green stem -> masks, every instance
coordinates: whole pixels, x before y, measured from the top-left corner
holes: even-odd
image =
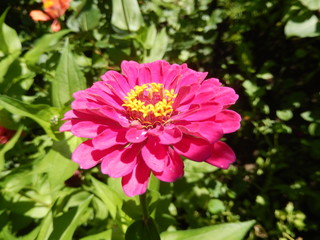
[[[148,208],[147,206],[146,193],[143,194],[139,196],[141,208],[142,208],[143,217],[143,221],[146,223],[148,222],[149,218]]]

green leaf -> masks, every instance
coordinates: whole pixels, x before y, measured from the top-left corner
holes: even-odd
[[[112,240],[112,230],[110,229],[111,230],[107,230],[103,232],[102,232],[92,235],[90,235],[80,239],[81,240]]]
[[[86,88],[86,80],[83,74],[79,69],[71,52],[68,40],[66,40],[66,43],[57,67],[56,71],[56,75],[52,82],[52,98],[54,106],[62,108],[71,98],[73,93],[79,90],[82,90]]]
[[[38,40],[37,40],[35,44],[24,56],[25,62],[29,65],[33,65],[37,63],[41,55],[46,52],[53,50],[55,46],[63,36],[70,32],[70,30],[61,30],[61,31],[54,33],[45,35]]]
[[[30,118],[37,122],[45,131],[49,136],[55,140],[57,140],[57,137],[55,135],[51,126],[50,120],[59,116],[59,110],[53,107],[43,104],[29,104],[25,103],[13,98],[4,95],[0,95],[0,105],[8,111],[14,114]]]
[[[122,203],[122,199],[118,196],[116,192],[115,192],[107,185],[97,180],[93,177],[91,177],[91,180],[95,189],[94,191],[95,193],[105,204],[113,219],[115,219],[117,214],[118,210],[121,209]]]
[[[4,85],[2,88],[1,83],[3,83],[4,77],[6,74],[9,68],[13,62],[17,59],[20,54],[20,51],[16,52],[15,52],[11,54],[10,54],[0,61],[0,91],[2,92],[4,88]]]
[[[299,0],[301,3],[309,9],[313,11],[320,9],[320,1],[318,0]]]
[[[164,232],[160,235],[162,240],[200,240],[198,239],[205,240],[213,240],[211,239],[218,240],[242,240],[253,225],[256,221],[252,220],[250,221],[235,223],[227,223],[210,226],[197,229],[188,230],[184,230],[172,232]]]
[[[4,23],[4,20],[9,9],[6,9],[0,18],[0,51],[1,51],[5,54],[7,54],[12,53],[17,51],[21,51],[22,46],[16,31],[15,30]]]
[[[164,28],[160,31],[159,35],[158,33],[154,42],[154,45],[151,47],[150,52],[146,57],[145,55],[143,62],[151,62],[153,61],[162,59],[167,49],[169,38],[166,32],[166,29]]]
[[[134,223],[129,226],[126,232],[125,236],[125,240],[160,240],[160,237],[153,219],[149,218],[146,222],[142,220],[135,221]]]
[[[13,137],[0,149],[0,171],[4,168],[5,158],[5,153],[7,152],[14,147],[16,143],[21,135],[23,127],[21,124],[19,128]]]
[[[288,37],[295,36],[303,38],[306,37],[313,37],[320,36],[320,31],[318,31],[319,20],[317,16],[313,15],[311,17],[302,21],[296,22],[298,21],[289,20],[285,26],[285,35]]]
[[[277,117],[282,120],[285,121],[286,121],[290,120],[293,116],[293,114],[291,110],[277,110],[276,113]]]
[[[49,238],[49,240],[57,240],[55,239],[64,240],[72,240],[73,235],[78,225],[82,223],[81,219],[84,214],[88,208],[88,206],[91,201],[93,196],[91,195],[77,207],[70,208],[69,211],[60,216],[53,219],[53,230]]]
[[[73,15],[69,18],[68,19],[67,24],[69,28],[77,32],[81,30],[83,31],[87,31],[91,30],[95,28],[99,25],[101,17],[102,17],[100,10],[97,6],[97,5],[92,2],[92,0],[86,0],[84,6],[80,4]]]
[[[225,207],[222,201],[218,199],[211,199],[208,203],[208,210],[212,213],[214,214],[225,211]]]
[[[59,152],[52,149],[48,152],[48,154],[44,157],[43,161],[47,163],[46,164],[48,168],[48,178],[50,185],[50,187],[52,191],[56,189],[56,188],[60,188],[64,186],[64,182],[74,174],[78,167],[76,163],[71,161],[68,157],[64,156]]]
[[[45,240],[49,239],[49,237],[53,230],[53,216],[51,211],[49,211],[47,215],[42,221],[40,226],[40,230],[38,236],[37,235],[37,240]]]
[[[143,19],[140,11],[139,4],[137,0],[112,0],[112,16],[111,21],[112,25],[121,30],[126,31],[133,32],[138,31],[143,23]]]

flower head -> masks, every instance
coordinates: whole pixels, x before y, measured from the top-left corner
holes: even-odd
[[[1,126],[0,127],[0,144],[4,144],[8,142],[15,133],[15,131],[14,130],[6,129],[5,127]]]
[[[71,131],[74,135],[90,139],[77,146],[79,147],[72,153],[72,159],[79,164],[82,169],[88,169],[100,164],[102,173],[107,174],[111,177],[122,177],[122,185],[126,195],[131,196],[142,194],[146,191],[150,174],[154,174],[160,181],[171,182],[184,175],[184,166],[181,156],[197,162],[204,162],[225,169],[235,160],[235,155],[231,148],[220,140],[224,134],[236,131],[240,126],[240,117],[236,112],[226,109],[237,101],[238,96],[232,88],[222,86],[218,79],[212,78],[205,80],[207,73],[197,72],[188,68],[186,64],[179,65],[175,64],[171,65],[165,61],[161,60],[151,63],[139,64],[133,61],[123,61],[121,65],[122,74],[115,71],[108,71],[101,77],[102,81],[94,83],[92,87],[77,92],[73,95],[75,99],[72,103],[72,109],[65,114],[64,120],[68,120],[61,126],[60,131]]]
[[[30,12],[30,14],[31,18],[35,21],[46,21],[53,20],[53,22],[51,26],[52,31],[56,32],[60,30],[61,28],[58,18],[62,16],[69,7],[69,4],[71,0],[42,0],[44,9],[44,12],[39,10],[34,10]]]

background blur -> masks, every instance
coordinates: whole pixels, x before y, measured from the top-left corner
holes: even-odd
[[[69,109],[72,92],[88,87],[108,70],[118,70],[122,60],[133,60],[143,62],[165,59],[171,63],[187,63],[190,68],[208,72],[208,76],[218,78],[225,84],[234,88],[240,97],[233,109],[242,115],[242,128],[236,133],[227,135],[225,140],[237,153],[237,161],[227,170],[218,170],[210,166],[194,164],[185,159],[186,170],[185,177],[172,184],[161,183],[160,188],[161,197],[155,194],[152,198],[160,199],[153,215],[161,231],[198,228],[218,223],[243,221],[255,219],[256,223],[247,236],[248,239],[294,239],[319,240],[320,200],[320,87],[320,0],[312,0],[124,0],[74,0],[64,16],[59,19],[62,30],[52,34],[50,27],[51,22],[34,22],[29,15],[30,11],[44,9],[40,0],[1,0],[0,8],[0,126],[15,131],[10,141],[0,144],[0,239],[64,239],[73,236],[76,240],[95,233],[104,233],[102,239],[108,239],[106,229],[112,229],[112,239],[123,239],[117,216],[118,207],[126,214],[121,220],[123,225],[139,213],[135,201],[124,197],[116,181],[99,173],[99,169],[76,171],[78,166],[70,161],[70,152],[82,141],[57,133],[63,113]],[[60,230],[49,236],[52,226]]]

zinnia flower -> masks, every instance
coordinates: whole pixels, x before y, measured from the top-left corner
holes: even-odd
[[[95,82],[92,87],[73,93],[75,99],[72,103],[72,109],[65,114],[64,120],[68,120],[61,126],[60,131],[71,131],[74,135],[90,139],[79,145],[72,155],[72,159],[79,164],[82,169],[88,169],[100,164],[102,173],[115,178],[122,177],[122,187],[127,196],[132,196],[145,193],[151,173],[162,181],[172,182],[184,175],[184,165],[181,156],[197,162],[204,162],[225,169],[235,160],[235,155],[231,148],[219,139],[225,134],[236,131],[240,126],[240,117],[236,112],[226,109],[237,101],[238,96],[232,88],[222,86],[218,79],[212,78],[205,80],[207,73],[197,72],[188,68],[186,64],[179,65],[175,64],[171,65],[165,61],[161,60],[150,63],[140,64],[133,61],[123,61],[121,65],[122,74],[115,71],[108,71],[101,77],[102,81]]]
[[[31,18],[35,21],[46,21],[53,20],[53,22],[51,26],[52,31],[56,32],[60,30],[61,28],[58,18],[62,16],[69,7],[69,4],[71,0],[42,0],[44,9],[44,12],[39,10],[34,10],[30,12],[30,14]]]
[[[15,133],[16,131],[8,129],[4,128],[6,127],[0,126],[0,144],[4,144],[8,142]]]

